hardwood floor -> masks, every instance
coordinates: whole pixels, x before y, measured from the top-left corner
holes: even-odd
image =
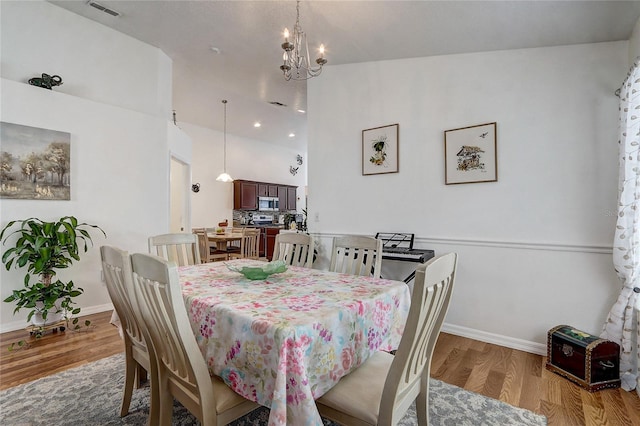
[[[434,378],[547,416],[549,426],[591,425],[627,426],[640,425],[640,399],[636,393],[613,389],[590,393],[582,389],[563,378],[545,369],[545,357],[444,333],[440,337],[433,356],[431,371]],[[80,331],[68,331],[48,334],[38,339],[32,338],[23,330],[0,334],[0,390],[5,389],[70,368],[91,362],[123,351],[122,343],[116,328],[109,324],[110,311],[85,317],[92,321],[92,325]],[[25,340],[30,347],[11,351],[6,350],[10,343]]]

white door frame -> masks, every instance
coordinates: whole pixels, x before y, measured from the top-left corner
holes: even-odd
[[[190,195],[191,181],[191,166],[185,159],[170,151],[170,163],[169,206],[169,232],[191,232],[191,199]],[[174,169],[174,165],[180,165],[182,171],[179,176],[174,175],[177,169]],[[182,218],[174,218],[177,210]],[[179,202],[180,206],[174,204]]]

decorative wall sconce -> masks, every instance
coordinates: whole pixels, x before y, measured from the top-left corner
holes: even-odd
[[[198,193],[200,190],[200,184],[198,183],[194,183],[196,184],[193,184],[191,188],[194,193]]]

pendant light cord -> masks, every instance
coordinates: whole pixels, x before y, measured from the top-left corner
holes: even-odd
[[[223,172],[226,173],[226,131],[227,111],[227,100],[222,100],[222,102],[224,106],[224,142],[223,153],[224,157],[223,162],[224,160],[223,167]]]

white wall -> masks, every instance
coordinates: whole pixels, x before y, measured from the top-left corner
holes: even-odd
[[[159,118],[2,79],[1,83],[2,97],[1,121],[67,132],[71,134],[71,201],[0,200],[1,226],[12,220],[36,217],[46,220],[54,220],[66,215],[76,216],[80,221],[100,225],[108,235],[106,239],[98,232],[91,232],[95,244],[76,265],[57,274],[62,279],[71,279],[86,291],[78,300],[79,307],[86,308],[84,314],[107,309],[110,301],[100,277],[101,267],[98,246],[105,244],[114,245],[130,251],[147,251],[147,236],[164,232],[168,223],[168,191],[164,183],[167,175],[167,138],[165,121]],[[0,273],[0,299],[6,298],[12,290],[20,288],[25,271],[13,269],[7,272],[3,267]],[[26,314],[21,312],[13,316],[11,305],[4,303],[0,305],[0,325],[3,331],[23,327]]]
[[[629,41],[629,51],[628,55],[629,67],[632,66],[636,58],[640,56],[640,19],[638,19],[632,33],[631,37]]]
[[[418,247],[433,248],[437,254],[452,251],[460,252],[457,286],[446,322],[450,331],[542,353],[548,328],[565,322],[597,334],[619,289],[611,261],[611,241],[615,224],[617,176],[617,98],[613,93],[627,73],[628,42],[610,43],[478,53],[327,67],[321,78],[308,81],[309,153],[309,226],[322,243],[319,267],[326,266],[331,237],[345,233],[372,235],[379,231],[414,232]],[[450,129],[497,121],[498,182],[460,185],[444,185],[443,131]],[[361,130],[394,123],[400,123],[400,172],[396,174],[361,176]]]
[[[171,60],[160,50],[114,30],[49,3],[40,0],[28,1],[12,1],[2,0],[0,4],[1,34],[1,59],[0,75],[4,78],[25,83],[32,77],[39,77],[43,73],[62,76],[63,84],[54,88],[54,91],[157,116],[169,120],[171,108]]]
[[[225,219],[232,220],[233,200],[233,184],[219,182],[214,179],[223,171],[223,133],[187,123],[179,123],[180,127],[187,133],[193,142],[192,182],[201,184],[199,193],[191,193],[192,217],[192,227],[214,226]],[[299,199],[297,206],[300,212],[305,206],[305,190],[307,171],[307,153],[260,141],[227,134],[227,172],[235,179],[252,180],[297,186]],[[295,159],[298,154],[302,155],[303,163],[294,177],[288,170],[291,165],[298,167]]]
[[[107,234],[107,239],[93,231],[94,246],[72,267],[59,273],[60,279],[71,279],[86,292],[77,300],[84,314],[110,309],[110,301],[100,275],[99,246],[105,244],[118,246],[129,251],[147,251],[147,236],[168,230],[169,139],[176,150],[189,151],[178,147],[177,135],[168,135],[167,122],[170,106],[171,62],[161,51],[45,2],[13,2],[1,1],[2,78],[0,82],[1,103],[0,121],[67,132],[71,134],[71,201],[0,200],[0,227],[11,220],[38,217],[44,220],[54,220],[65,215],[74,215],[81,221],[101,226]],[[13,315],[13,305],[0,303],[0,332],[25,327],[26,312]],[[8,270],[0,269],[0,299],[6,298],[12,290],[22,286],[23,270]],[[43,72],[61,75],[65,83],[51,91],[26,84],[26,80]]]

